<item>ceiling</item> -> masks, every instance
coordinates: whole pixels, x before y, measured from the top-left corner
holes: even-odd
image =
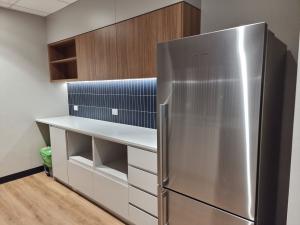
[[[26,12],[32,14],[43,16],[46,16],[59,10],[79,0],[0,0],[0,7],[10,8],[11,9]]]

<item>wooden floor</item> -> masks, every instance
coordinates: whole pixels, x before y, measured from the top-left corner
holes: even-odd
[[[0,225],[124,225],[124,224],[109,214],[83,198],[69,189],[47,177],[44,173],[38,174],[8,183],[0,185]]]

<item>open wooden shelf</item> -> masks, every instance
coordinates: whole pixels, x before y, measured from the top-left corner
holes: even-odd
[[[57,80],[53,79],[50,81],[54,83],[58,82],[56,83],[65,82],[70,82],[74,81],[74,82],[79,80],[76,78],[72,79],[72,78],[68,79],[59,79]]]
[[[50,69],[51,81],[56,81],[54,82],[63,81],[75,80],[78,78],[77,65],[76,48],[76,44],[75,39],[69,39],[67,40],[51,44],[48,46],[49,54],[49,63]]]
[[[78,59],[75,57],[71,57],[69,58],[58,60],[50,61],[51,64],[65,63],[72,62],[76,61]]]

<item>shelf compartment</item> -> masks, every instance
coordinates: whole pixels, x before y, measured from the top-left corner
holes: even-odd
[[[68,58],[59,60],[55,60],[50,62],[51,64],[55,64],[64,63],[73,62],[77,60],[77,58],[75,57],[72,57]]]
[[[73,39],[69,39],[64,41],[59,42],[48,45],[49,59],[49,65],[50,69],[51,81],[64,81],[72,79],[77,79],[78,77],[77,67],[76,48],[76,43],[74,37]]]
[[[51,44],[48,46],[49,54],[49,61],[61,60],[64,59],[74,57],[76,57],[76,46],[75,39],[71,39],[67,40]]]
[[[68,152],[69,160],[74,161],[81,164],[89,167],[93,167],[93,158],[92,141],[92,137],[82,134],[70,131],[67,131],[68,148]]]
[[[81,164],[89,167],[93,167],[93,161],[91,159],[81,156],[70,156],[69,159],[70,161],[74,161]]]
[[[51,80],[54,81],[62,80],[77,79],[78,77],[77,66],[77,62],[75,61],[67,61],[69,62],[61,63],[50,63],[50,68]]]
[[[95,168],[97,172],[102,173],[114,179],[124,183],[128,183],[127,166],[127,162],[126,162],[123,160],[118,160],[120,161],[116,161],[109,163],[108,163],[105,165],[96,166]]]
[[[105,140],[94,138],[94,164],[97,171],[107,175],[112,178],[122,182],[127,183],[128,179],[128,173],[127,150],[127,146]]]

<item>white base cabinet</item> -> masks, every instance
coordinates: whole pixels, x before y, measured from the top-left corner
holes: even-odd
[[[68,167],[69,175],[69,185],[76,190],[85,195],[93,199],[94,193],[92,184],[93,180],[93,169],[86,166],[84,166],[77,162],[71,160],[70,159],[68,163],[69,169]]]
[[[50,126],[50,134],[52,153],[52,159],[53,173],[54,177],[67,184],[69,183],[68,174],[68,164],[66,136],[66,132],[65,130]]]
[[[158,186],[158,179],[157,175],[152,174],[142,170],[129,166],[128,169],[128,181],[132,186],[137,187],[145,191],[157,196]]]
[[[158,219],[154,217],[131,205],[129,205],[129,220],[136,225],[158,225]]]
[[[156,153],[108,141],[106,141],[86,135],[57,128],[51,126],[50,129],[52,149],[53,171],[55,177],[90,199],[114,213],[121,218],[136,225],[158,225],[157,174],[157,155]]]
[[[139,208],[140,208],[152,215],[157,217],[158,215],[158,201],[157,197],[147,193],[134,187],[130,186],[129,189],[129,199],[130,203],[131,203]]]
[[[141,169],[147,171],[157,174],[157,167],[158,169],[157,162],[157,155],[156,153],[143,150],[132,147],[128,147],[128,164]]]
[[[108,209],[114,212],[120,216],[126,219],[128,219],[128,184],[125,184],[114,180],[96,171],[93,175],[94,198],[95,201],[104,206]]]
[[[157,165],[157,155],[156,153],[143,150],[131,147],[128,147],[128,171],[129,193],[129,220],[136,225],[158,225],[158,200],[157,196],[158,188]]]

